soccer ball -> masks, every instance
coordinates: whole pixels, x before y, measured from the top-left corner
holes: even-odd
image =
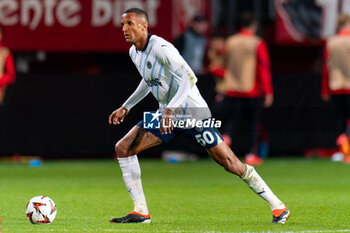
[[[57,212],[56,206],[53,200],[48,197],[44,196],[35,196],[29,201],[26,207],[26,214],[32,224],[47,224],[51,223],[55,219]]]

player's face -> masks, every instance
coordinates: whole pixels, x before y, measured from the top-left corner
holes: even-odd
[[[135,13],[126,13],[121,16],[121,20],[122,30],[123,31],[126,42],[135,44],[136,43],[140,40],[146,31],[147,34],[147,25],[143,18],[142,17],[138,17]]]

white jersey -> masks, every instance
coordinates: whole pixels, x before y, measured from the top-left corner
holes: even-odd
[[[166,108],[173,109],[175,114],[191,115],[190,118],[203,119],[211,117],[210,111],[205,101],[200,94],[196,85],[197,79],[194,73],[175,47],[173,45],[162,38],[154,35],[149,35],[148,40],[143,51],[138,51],[134,45],[130,48],[129,53],[132,60],[148,87],[144,84],[145,88],[152,93],[159,103],[161,111]],[[188,88],[185,93],[181,93],[182,89],[188,84]],[[131,104],[127,101],[124,105],[127,107]],[[144,92],[146,95],[150,92]],[[130,105],[136,104],[135,102]],[[140,87],[142,84],[141,80]]]

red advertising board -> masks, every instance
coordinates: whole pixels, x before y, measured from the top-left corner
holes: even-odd
[[[9,47],[14,50],[21,51],[34,51],[38,50],[55,51],[127,51],[130,45],[126,44],[121,31],[120,18],[121,14],[127,9],[134,7],[142,8],[148,12],[149,16],[149,24],[150,32],[161,36],[168,40],[172,40],[176,34],[173,29],[174,25],[178,29],[177,25],[184,22],[174,22],[174,19],[182,19],[177,15],[173,16],[178,12],[189,17],[199,13],[205,12],[209,5],[209,0],[0,0],[0,25],[2,26],[4,35],[3,42]]]

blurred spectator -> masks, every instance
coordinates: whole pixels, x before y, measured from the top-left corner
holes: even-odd
[[[324,51],[324,59],[322,83],[322,88],[321,92],[322,98],[326,101],[331,100],[336,112],[337,128],[337,132],[339,136],[336,141],[336,142],[344,156],[343,162],[350,163],[350,155],[349,142],[350,128],[347,124],[347,121],[350,117],[350,52],[349,54],[350,46],[350,17],[347,15],[340,15],[338,19],[338,32],[335,36],[328,38]]]
[[[218,33],[214,33],[211,37],[209,43],[207,55],[208,57],[208,71],[215,77],[217,82],[221,82],[221,81],[224,76],[225,70],[224,66],[225,66],[224,54],[224,50],[225,38],[222,34]],[[221,90],[219,85],[217,85],[215,89],[216,93],[224,95],[225,94],[227,94]],[[221,97],[216,97],[219,98]]]
[[[1,106],[4,100],[7,86],[15,82],[16,77],[15,74],[15,70],[14,66],[13,57],[9,49],[2,44],[2,30],[0,27],[0,104]]]
[[[203,74],[204,68],[204,60],[207,43],[207,40],[205,36],[206,32],[207,32],[208,26],[206,18],[202,15],[196,15],[192,20],[188,29],[174,41],[174,46],[178,49],[180,53],[195,73],[197,75]]]
[[[244,13],[241,18],[240,23],[241,29],[238,33],[227,38],[225,42],[225,66],[226,70],[222,79],[218,83],[216,89],[219,93],[224,93],[224,98],[217,103],[217,114],[224,119],[226,118],[224,128],[224,133],[226,141],[230,143],[232,136],[238,137],[243,135],[236,135],[239,127],[243,129],[247,137],[246,141],[248,150],[244,161],[249,164],[258,165],[262,164],[263,160],[259,158],[254,147],[254,143],[257,137],[257,126],[260,118],[262,107],[270,107],[273,102],[273,93],[270,70],[270,62],[266,43],[256,35],[258,24],[251,13]]]
[[[214,91],[208,91],[208,87],[212,86],[213,80],[209,78],[205,73],[205,59],[207,44],[208,43],[207,39],[206,34],[208,30],[208,23],[206,17],[200,14],[195,16],[194,16],[190,23],[188,28],[176,39],[173,44],[178,50],[184,59],[188,64],[196,75],[199,81],[196,84],[201,93],[202,97],[206,100],[208,106],[212,106],[214,97]],[[181,144],[184,150],[194,154],[201,154],[202,149],[187,140],[185,135],[180,134],[174,141],[170,143],[170,147],[178,148],[178,145]],[[181,153],[179,150],[175,153]],[[188,153],[185,152],[186,157]]]
[[[217,89],[218,85],[216,84],[221,81],[224,75],[225,70],[224,65],[224,49],[225,37],[223,33],[216,31],[211,36],[209,40],[207,54],[207,74],[208,78],[199,80],[202,82],[205,80],[207,81],[205,87],[201,89],[201,84],[198,85],[202,93],[207,93],[203,95],[206,97],[210,92],[210,97],[206,99],[208,104],[210,104],[210,108],[213,109],[215,108],[215,102],[221,101],[225,93],[221,92],[220,89]],[[214,87],[215,85],[215,89],[213,88],[208,89],[208,87]],[[210,83],[207,83],[209,79]]]

